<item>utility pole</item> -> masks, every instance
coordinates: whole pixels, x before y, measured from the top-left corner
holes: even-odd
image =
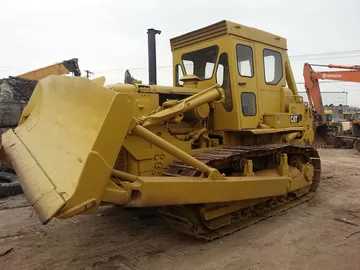
[[[345,104],[346,102],[346,107],[347,109],[348,102],[347,104],[348,100],[348,96],[347,98],[348,94],[348,92],[343,91],[346,93],[346,99]],[[347,111],[348,110],[346,110],[346,111]]]
[[[94,73],[88,70],[85,70],[86,74],[86,77],[89,78],[91,74],[92,76]]]

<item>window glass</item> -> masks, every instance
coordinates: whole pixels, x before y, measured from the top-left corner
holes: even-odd
[[[183,76],[183,72],[181,67],[182,66],[178,64],[176,67],[176,80],[177,86],[183,86],[183,81],[180,81],[181,77],[182,79],[184,75]]]
[[[189,60],[183,60],[183,64],[185,69],[186,74],[190,75],[193,74],[194,74],[194,62]]]
[[[186,75],[194,75],[198,76],[202,80],[204,80],[212,78],[218,53],[218,46],[212,46],[210,47],[191,52],[182,55],[182,59],[185,69]]]
[[[248,92],[244,92],[241,94],[241,98],[242,110],[244,116],[255,116],[256,114],[256,98],[254,93]]]
[[[332,121],[332,115],[330,114],[326,114],[326,121]]]
[[[215,65],[215,63],[207,62],[205,66],[205,79],[210,79],[212,76]]]
[[[283,76],[283,71],[281,54],[278,52],[267,49],[264,49],[263,53],[264,61],[264,65],[265,83],[275,85],[279,83]]]
[[[223,88],[225,96],[225,102],[223,105],[226,111],[230,112],[232,109],[232,95],[231,90],[230,75],[229,68],[228,57],[227,53],[222,53],[219,58],[219,63],[217,68],[216,77],[217,83]]]
[[[354,119],[353,114],[344,114],[344,119],[346,120],[350,120]]]
[[[241,76],[246,77],[253,77],[254,73],[253,56],[252,48],[248,46],[237,44],[236,49],[237,53],[238,71]]]
[[[216,75],[216,80],[219,85],[222,86],[224,82],[224,66],[219,62]],[[220,57],[221,59],[221,56]]]

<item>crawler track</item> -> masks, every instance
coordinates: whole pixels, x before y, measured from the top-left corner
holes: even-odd
[[[311,199],[314,195],[319,183],[320,179],[321,168],[319,155],[313,147],[307,146],[298,146],[279,144],[271,144],[273,145],[225,147],[220,149],[205,151],[199,154],[195,154],[194,157],[215,168],[223,168],[235,163],[243,158],[252,159],[261,158],[262,162],[267,161],[270,166],[276,157],[277,153],[287,153],[290,158],[295,156],[300,157],[305,162],[310,162],[314,168],[314,178],[312,184],[306,188],[280,196],[239,202],[211,204],[212,205],[187,205],[163,207],[160,211],[161,216],[176,230],[207,241],[211,241],[233,233],[280,213]],[[197,176],[201,177],[201,173],[194,168],[186,165],[179,161],[174,161],[168,168],[164,175],[171,176]],[[214,210],[232,208],[236,210],[213,219],[206,218],[206,214]],[[241,205],[236,206],[237,203]]]

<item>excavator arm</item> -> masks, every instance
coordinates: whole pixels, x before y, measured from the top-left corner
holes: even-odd
[[[48,66],[35,70],[16,76],[24,79],[35,80],[37,81],[42,79],[50,75],[63,75],[67,74],[72,73],[76,76],[81,76],[81,72],[78,64],[78,60],[77,58],[73,58],[73,59],[68,60]]]
[[[319,80],[330,80],[352,82],[360,82],[360,66],[358,65],[349,66],[339,65],[318,65],[305,63],[303,73],[306,91],[308,99],[310,106],[314,109],[313,118],[313,129],[315,132],[315,144],[318,144],[322,137],[326,136],[327,132],[327,128],[326,121],[320,88]],[[317,72],[313,70],[312,66],[318,66],[323,67],[341,69],[345,69],[338,71],[325,71]]]
[[[325,120],[324,110],[322,102],[321,92],[320,91],[320,87],[318,79],[314,78],[313,75],[317,73],[312,69],[311,65],[307,63],[305,63],[303,73],[306,91],[309,103],[310,106],[314,109],[316,114],[314,116],[314,122],[320,122],[315,125],[317,125],[322,124]]]
[[[326,120],[325,119],[324,111],[320,89],[319,80],[331,80],[351,82],[360,82],[360,66],[358,65],[349,66],[339,65],[318,65],[305,63],[303,73],[306,91],[308,97],[309,103],[315,110],[319,124],[324,124]],[[338,71],[327,71],[317,72],[313,70],[312,66],[318,66],[331,68],[346,69]]]
[[[334,80],[338,81],[355,82],[360,82],[360,65],[347,66],[343,65],[312,65],[314,66],[318,66],[332,68],[340,69],[344,69],[346,70],[334,71],[315,72],[311,75],[313,79]]]

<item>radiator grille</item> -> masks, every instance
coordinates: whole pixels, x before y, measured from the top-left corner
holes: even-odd
[[[114,169],[127,172],[126,171],[127,169],[127,150],[123,147],[122,147],[119,153],[115,163]]]

